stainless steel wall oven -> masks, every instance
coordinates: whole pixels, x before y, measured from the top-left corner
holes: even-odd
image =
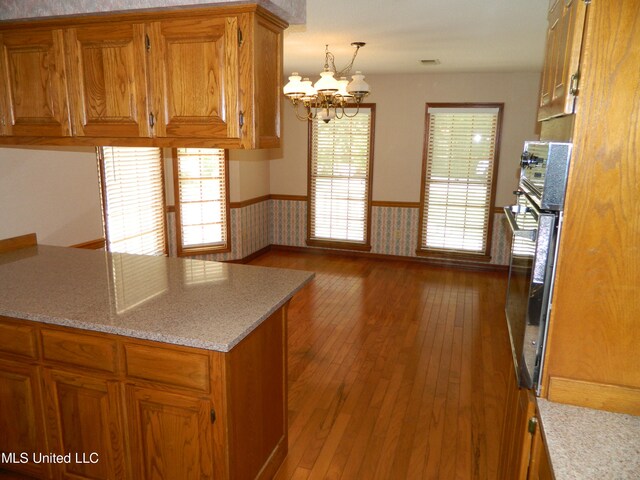
[[[506,314],[515,366],[520,385],[526,388],[533,388],[539,393],[545,342],[547,333],[557,253],[557,246],[561,228],[567,178],[572,147],[570,143],[538,142],[526,142],[521,159],[521,172],[515,205],[503,208],[513,233],[506,304]]]

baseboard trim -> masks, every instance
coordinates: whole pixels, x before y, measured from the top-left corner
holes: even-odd
[[[466,261],[460,261],[445,259],[439,259],[393,255],[382,254],[347,250],[337,250],[313,247],[308,247],[281,245],[273,244],[269,246],[271,250],[313,254],[320,255],[325,255],[355,257],[363,257],[389,261],[399,261],[426,264],[446,268],[454,268],[475,271],[500,272],[504,273],[508,271],[508,265],[499,265]]]
[[[637,416],[640,415],[640,389],[627,387],[551,376],[550,378],[547,399],[551,401],[619,413],[623,413]]]
[[[261,249],[256,251],[245,257],[239,259],[229,260],[223,261],[226,263],[245,264],[264,254],[268,252],[272,249],[272,245],[265,246]]]

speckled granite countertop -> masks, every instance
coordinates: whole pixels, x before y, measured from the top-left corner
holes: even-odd
[[[314,276],[309,272],[185,259],[119,254],[60,247],[36,246],[0,255],[0,315],[206,349],[227,352],[288,300]]]
[[[640,480],[640,416],[635,416],[620,414],[551,402],[543,399],[537,399],[545,439],[556,480]]]

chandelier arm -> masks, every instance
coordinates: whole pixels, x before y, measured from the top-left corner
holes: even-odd
[[[304,108],[308,111],[307,112],[304,116],[299,113],[299,106],[300,104],[301,103],[297,102],[293,104],[295,108],[294,109],[295,114],[297,119],[301,121],[308,121],[313,119],[315,117],[310,115],[310,107],[305,106]]]
[[[359,112],[360,106],[360,102],[357,102],[356,107],[356,112],[352,115],[347,114],[346,111],[345,112],[343,107],[344,116],[348,118],[352,118],[356,116]]]

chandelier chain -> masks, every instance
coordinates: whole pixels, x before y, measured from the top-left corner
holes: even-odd
[[[325,60],[324,69],[329,71],[333,71],[336,77],[342,77],[346,76],[350,73],[356,58],[361,45],[355,45],[355,49],[350,61],[343,69],[339,70],[336,68],[335,61],[335,56],[330,52],[328,48],[328,43],[325,46]]]

